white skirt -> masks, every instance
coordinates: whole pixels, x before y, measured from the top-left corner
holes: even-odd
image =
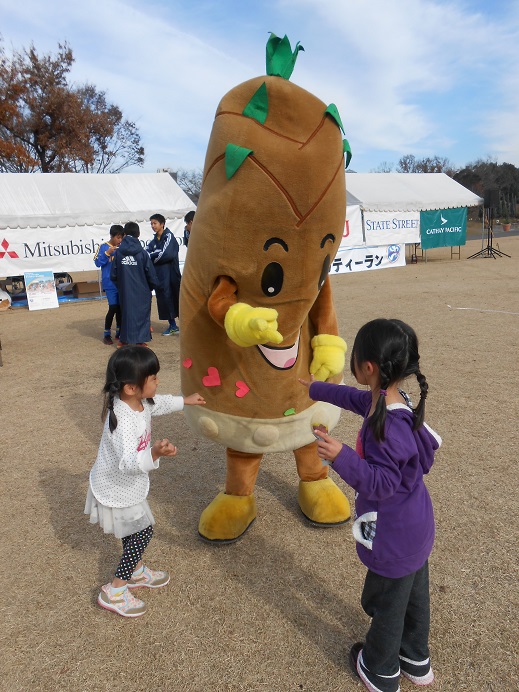
[[[98,502],[92,492],[89,485],[84,513],[90,516],[90,523],[98,523],[105,533],[110,534],[114,534],[116,538],[122,538],[141,531],[145,529],[149,526],[156,523],[148,503],[146,499],[137,504],[130,507],[118,508],[108,507]]]

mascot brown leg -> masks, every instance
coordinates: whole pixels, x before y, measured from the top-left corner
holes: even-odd
[[[317,453],[317,447],[316,442],[294,450],[298,474],[300,478],[298,493],[298,499],[299,505],[304,515],[311,523],[321,526],[332,526],[344,523],[351,517],[349,502],[342,492],[328,476],[328,466],[323,464]]]
[[[199,524],[199,534],[206,540],[217,543],[229,543],[238,539],[249,527],[256,517],[256,505],[253,492],[263,454],[242,453],[232,449],[227,449],[227,467],[226,490],[218,494],[202,513]]]

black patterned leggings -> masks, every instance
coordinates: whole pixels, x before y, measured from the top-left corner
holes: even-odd
[[[153,526],[151,525],[141,531],[122,538],[123,549],[123,553],[114,577],[127,581],[131,578],[137,564],[140,560],[153,535]]]
[[[110,304],[105,318],[105,330],[108,330],[112,329],[113,319],[115,315],[117,329],[119,329],[121,325],[121,309],[119,304]]]

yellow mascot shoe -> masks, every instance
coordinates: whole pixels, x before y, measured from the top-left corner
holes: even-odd
[[[325,527],[339,525],[348,521],[351,515],[349,502],[343,493],[333,481],[329,478],[325,478],[317,481],[299,481],[298,498],[299,506],[307,519],[312,523],[316,525]]]
[[[256,504],[254,495],[243,496],[230,495],[220,492],[201,514],[198,530],[201,537],[209,542],[222,543],[230,543],[238,539],[250,526],[256,518]]]

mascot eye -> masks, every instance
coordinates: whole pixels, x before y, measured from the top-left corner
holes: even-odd
[[[331,260],[330,255],[327,255],[324,260],[322,269],[318,284],[318,290],[320,291],[329,273],[330,268],[331,264]]]
[[[273,262],[266,266],[263,272],[261,280],[261,287],[264,294],[268,297],[276,296],[281,291],[283,283],[284,274],[282,266],[279,263]]]

